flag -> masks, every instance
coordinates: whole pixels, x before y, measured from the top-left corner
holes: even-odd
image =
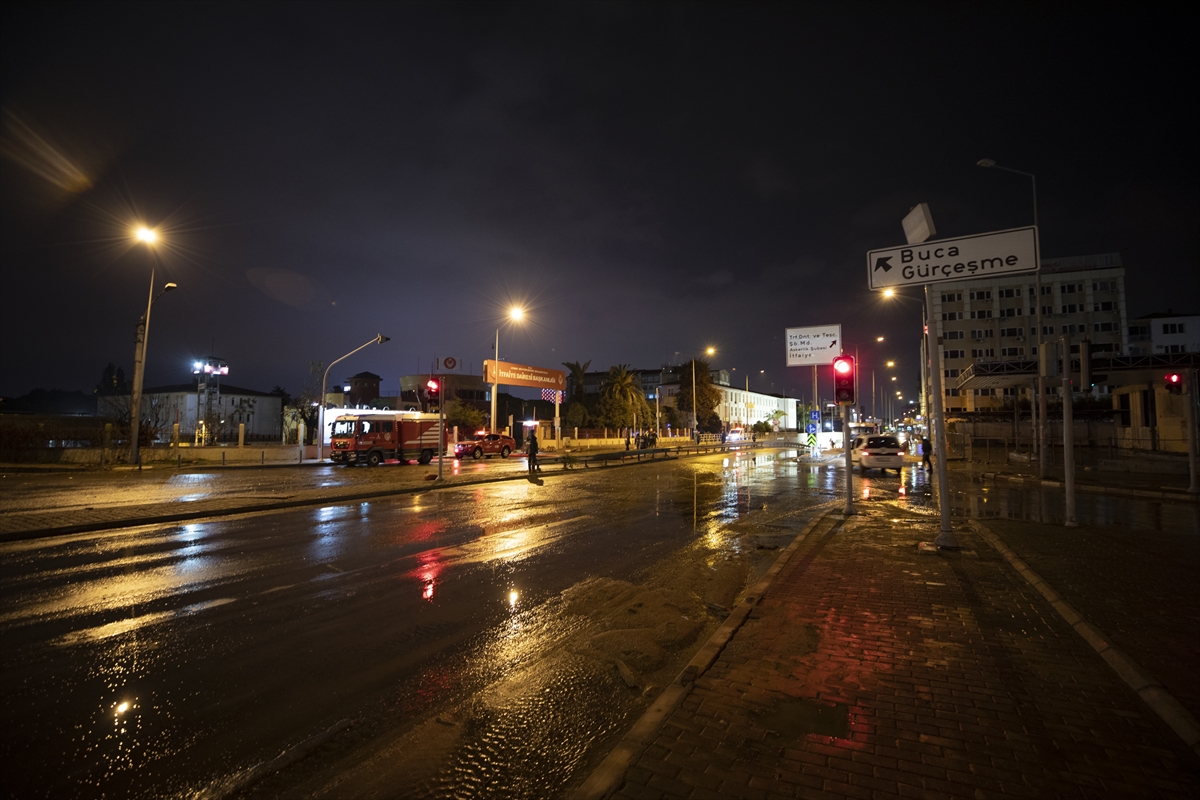
[[[559,402],[559,395],[561,394],[558,390],[550,389],[542,389],[542,399],[549,402]]]

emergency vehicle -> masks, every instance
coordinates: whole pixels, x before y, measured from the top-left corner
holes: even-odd
[[[331,461],[348,466],[363,463],[374,467],[389,459],[397,459],[404,463],[414,458],[421,464],[428,464],[439,450],[441,443],[441,428],[438,414],[398,411],[368,412],[367,413],[341,414],[333,421],[331,436]]]

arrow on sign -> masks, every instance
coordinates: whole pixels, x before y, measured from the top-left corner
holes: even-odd
[[[887,273],[893,266],[889,263],[892,256],[888,256],[877,259],[874,270],[877,271],[882,268]]]

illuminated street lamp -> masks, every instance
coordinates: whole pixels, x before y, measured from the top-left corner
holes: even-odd
[[[496,420],[498,411],[497,410],[499,367],[499,328],[497,326],[495,340],[494,363],[491,398],[491,409],[490,430],[491,434],[497,432]],[[508,316],[511,321],[518,322],[524,318],[525,313],[523,309],[517,306],[510,307]]]
[[[695,369],[695,357],[693,357],[692,362],[693,396],[693,433],[698,435],[698,420],[697,397],[697,393]],[[715,354],[715,348],[710,346],[706,349],[705,353],[710,356]]]
[[[131,389],[130,428],[131,442],[130,463],[141,468],[140,449],[140,410],[143,387],[146,350],[151,312],[155,299],[155,275],[156,263],[152,248],[150,252],[151,268],[150,285],[146,312],[139,321],[135,338],[135,350],[134,373]],[[134,231],[134,238],[151,248],[158,241],[157,231],[143,226]],[[158,296],[177,288],[177,284],[170,282],[165,284]]]

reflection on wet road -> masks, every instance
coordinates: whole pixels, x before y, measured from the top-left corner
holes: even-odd
[[[374,791],[384,796],[467,797],[555,796],[578,779],[694,648],[821,503],[837,500],[844,475],[833,466],[798,463],[793,450],[746,456],[726,455],[556,476],[540,485],[521,481],[446,489],[386,500],[6,544],[1,563],[6,785],[16,796],[184,796],[241,773],[347,718],[355,725],[302,763],[249,788],[248,796],[313,795],[331,797]],[[1051,493],[965,483],[953,499],[962,512],[1049,519],[1060,512]],[[855,477],[855,495],[934,514],[924,472],[905,469],[903,475]],[[1113,524],[1158,525],[1193,524],[1195,509],[1100,498],[1085,511]],[[618,658],[637,679],[631,688],[612,667]]]

